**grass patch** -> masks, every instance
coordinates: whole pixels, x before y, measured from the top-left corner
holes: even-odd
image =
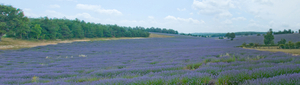
[[[192,64],[188,64],[184,69],[194,70],[200,67],[200,65],[201,67],[203,63],[196,63]]]
[[[300,55],[300,49],[284,49],[270,48],[244,48],[247,49],[253,49],[261,51],[265,51],[274,52],[282,52],[295,55],[295,56]]]
[[[150,33],[149,38],[156,38],[154,37],[163,38],[173,37],[175,36],[170,36],[157,34]]]
[[[157,64],[159,62],[155,61],[150,63],[151,64],[154,65],[152,64]]]

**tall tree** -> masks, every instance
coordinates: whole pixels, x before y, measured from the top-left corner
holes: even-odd
[[[4,5],[0,5],[0,14],[1,12],[0,17],[0,40],[1,42],[1,37],[5,34],[13,30],[15,29],[13,28],[17,28],[22,29],[22,26],[26,26],[27,25],[23,25],[22,22],[26,22],[26,19],[23,18],[25,18],[22,10],[21,9],[17,9],[11,6]]]
[[[226,33],[225,38],[226,36],[228,40],[230,37],[230,33],[228,33],[230,32]]]
[[[274,36],[271,28],[267,33],[268,34],[264,35],[264,43],[265,45],[269,45],[274,44]]]
[[[40,36],[42,32],[41,31],[42,29],[39,24],[35,24],[35,25],[31,30],[32,35],[37,39],[39,39]]]
[[[72,35],[71,31],[67,25],[63,25],[61,28],[61,34],[63,39],[68,39],[72,37]]]
[[[232,41],[235,37],[235,33],[230,33],[229,36]]]

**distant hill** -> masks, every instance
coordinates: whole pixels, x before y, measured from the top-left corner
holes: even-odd
[[[190,33],[193,35],[200,35],[204,36],[217,37],[224,36],[227,34],[225,33]],[[235,35],[239,36],[240,35],[247,35],[245,36],[250,35],[262,34],[266,34],[266,32],[235,32],[234,31]]]

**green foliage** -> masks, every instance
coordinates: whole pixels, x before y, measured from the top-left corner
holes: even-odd
[[[47,17],[35,18],[30,18],[24,17],[23,11],[19,9],[17,9],[11,6],[4,5],[0,5],[0,12],[3,14],[0,14],[0,40],[3,35],[8,35],[5,37],[11,37],[19,39],[47,39],[45,40],[51,39],[53,40],[58,39],[62,39],[83,38],[90,38],[111,37],[149,37],[150,33],[148,33],[146,29],[142,27],[126,27],[115,25],[108,25],[98,24],[82,21],[76,18],[75,20],[63,19],[52,19]],[[162,29],[163,34],[164,33],[173,33],[178,34],[178,32],[171,29]],[[152,29],[148,29],[148,31],[150,30]]]
[[[288,45],[290,49],[294,49],[295,48],[295,44],[291,41],[290,42],[289,40]]]
[[[254,47],[254,43],[249,43],[249,46]]]
[[[296,48],[298,48],[299,50],[300,46],[300,42],[296,42],[295,44]]]
[[[235,37],[235,33],[230,33],[229,38],[230,36],[230,38],[232,41]]]
[[[282,44],[286,44],[286,40],[284,39],[280,39],[282,40],[278,41],[278,45]]]
[[[162,28],[164,29],[159,28],[155,28],[153,27],[145,29],[146,28],[141,27],[140,28],[145,30],[149,32],[156,32],[165,33],[174,34],[178,34],[178,31],[172,30],[174,29],[170,29]]]
[[[299,49],[300,47],[300,42],[292,43],[294,42],[290,41],[289,42],[285,44],[281,44],[280,43],[279,48],[284,49]]]
[[[246,47],[247,45],[248,44],[244,42],[242,45],[242,47]]]
[[[257,36],[261,36],[261,34],[257,34]]]
[[[285,47],[285,45],[284,44],[280,44],[279,47],[279,48],[284,49]]]
[[[30,33],[35,39],[39,39],[40,36],[42,32],[41,31],[42,29],[39,24],[35,24],[35,26],[31,28],[31,33]]]
[[[291,34],[295,32],[290,29],[288,30],[284,29],[284,31],[273,32],[275,33],[273,34]]]
[[[268,34],[264,35],[264,44],[266,45],[270,45],[274,44],[274,36],[271,28],[267,33]]]
[[[194,70],[200,67],[203,63],[196,63],[194,64],[190,64],[186,66],[186,69]]]
[[[219,38],[220,39],[224,39],[221,35]]]
[[[12,36],[20,38],[23,38],[23,35],[26,35],[29,30],[29,28],[27,24],[28,24],[28,18],[24,16],[24,14],[22,10],[21,9],[17,9],[11,6],[6,5],[2,5],[1,3],[0,8],[0,14],[1,12],[0,17],[0,40],[1,42],[1,37],[5,34],[9,35],[7,36]],[[13,31],[15,32],[12,32]]]
[[[235,34],[236,33],[228,33],[224,36],[226,37],[231,40],[232,40],[236,37]]]

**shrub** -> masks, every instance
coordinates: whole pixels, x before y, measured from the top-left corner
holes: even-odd
[[[288,42],[289,49],[294,49],[295,48],[295,44],[291,41]]]
[[[253,47],[254,45],[254,43],[249,43],[249,46]]]
[[[259,46],[259,43],[255,43],[254,46],[255,47]]]
[[[279,47],[279,48],[284,49],[285,47],[285,45],[284,44],[280,44]]]
[[[246,47],[248,45],[244,42],[242,45],[242,47]]]
[[[200,67],[203,63],[197,63],[195,64],[190,64],[186,66],[186,69],[194,70]]]
[[[278,45],[282,44],[286,44],[286,40],[284,39],[280,39],[282,40],[278,41]]]
[[[295,44],[296,48],[300,48],[300,42],[296,42]]]

